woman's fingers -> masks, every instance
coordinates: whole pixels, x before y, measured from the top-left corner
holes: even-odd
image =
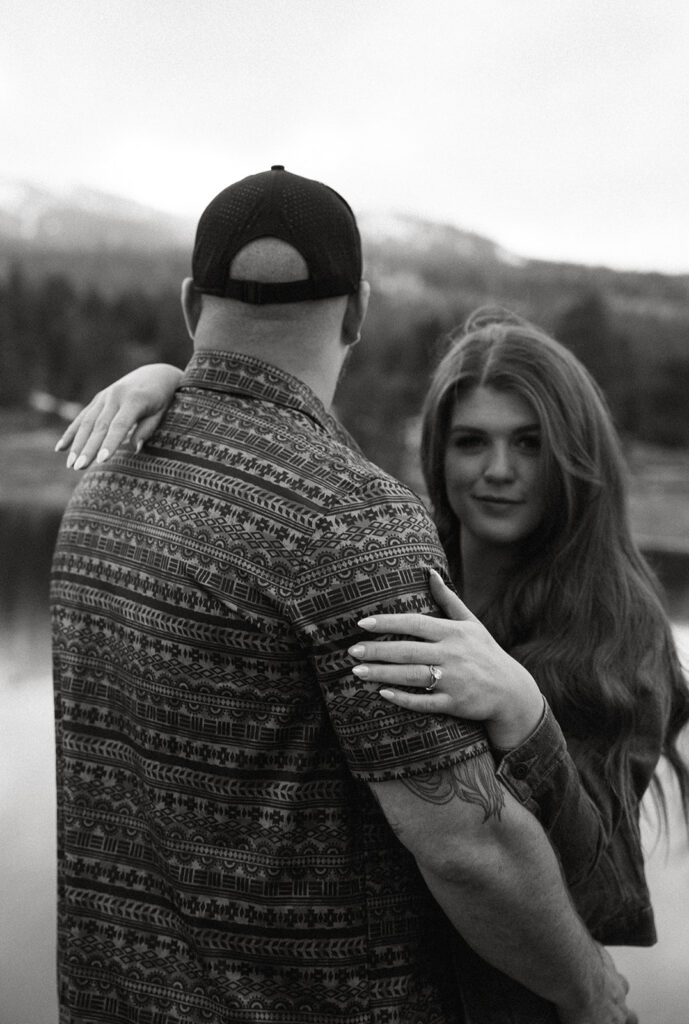
[[[431,594],[443,612],[450,618],[456,620],[476,620],[475,616],[460,599],[444,582],[439,574],[434,570],[429,570],[429,579]]]
[[[396,664],[388,665],[379,662],[367,663],[369,662],[353,666],[352,673],[359,678],[368,682],[415,688],[425,688],[431,685],[438,685],[429,671],[429,664],[405,665]]]
[[[379,695],[390,703],[420,713],[445,714],[449,713],[449,698],[444,694],[412,694],[386,687],[379,689]]]
[[[130,436],[135,445],[151,436],[171,401],[182,375],[180,368],[165,364],[150,364],[132,371],[97,394],[68,427],[56,445],[57,451],[70,447],[67,465],[76,469],[85,469],[94,459],[103,462]]]
[[[131,421],[121,418],[118,413],[110,412],[108,404],[104,403],[90,411],[88,406],[71,445],[68,464],[77,470],[86,469],[100,453],[105,452],[98,460],[102,461],[118,447],[132,427]]]
[[[107,431],[107,423],[101,418],[103,402],[95,398],[79,415],[72,425],[75,429],[72,436],[67,463],[68,468],[84,469],[90,463]]]
[[[439,655],[435,644],[404,640],[400,641],[391,640],[379,641],[369,640],[355,644],[349,648],[348,654],[360,661],[392,663],[398,666],[408,665],[413,666],[433,664]]]
[[[413,613],[378,614],[361,619],[358,623],[359,627],[373,633],[387,633],[418,637],[425,640],[438,641],[454,632],[456,626],[448,624],[448,619],[456,621],[478,621],[474,615],[451,589],[447,587],[438,573],[434,570],[429,570],[429,580],[431,595],[448,618],[440,618],[436,616]]]
[[[366,631],[374,633],[387,633],[418,637],[427,640],[434,641],[442,639],[447,634],[447,620],[431,616],[414,613],[396,613],[369,616],[360,620],[357,625]]]
[[[125,397],[112,415],[106,409],[102,417],[107,424],[107,431],[97,444],[98,435],[94,432],[82,454],[88,456],[91,461],[95,455],[99,462],[104,462],[126,441],[136,452],[154,432],[165,412],[165,408],[138,420],[140,413],[140,403],[135,395]]]
[[[54,450],[57,452],[61,451],[68,447],[76,434],[79,425],[81,420],[83,409],[68,426],[56,444]]]
[[[58,443],[56,450],[60,450],[69,444],[68,468],[84,470],[95,460],[102,463],[128,439],[135,445],[151,436],[164,414],[164,409],[148,416],[137,423],[140,412],[140,401],[133,396],[126,395],[121,399],[111,391],[106,395],[98,395],[78,415],[67,429]]]
[[[137,424],[130,438],[130,442],[133,448],[138,451],[145,441],[151,437],[165,415],[166,409],[160,411],[145,417]]]

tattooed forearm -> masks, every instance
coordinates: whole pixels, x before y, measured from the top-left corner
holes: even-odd
[[[406,778],[402,781],[408,789],[427,802],[438,804],[445,804],[456,798],[480,806],[484,813],[484,822],[495,815],[499,820],[504,803],[504,793],[495,775],[493,766],[489,759],[484,757],[473,757],[442,770],[436,770],[417,776]]]
[[[389,811],[386,812],[381,802],[378,792],[373,788],[369,790],[375,802],[381,811],[386,817],[388,824],[395,835],[402,841],[402,837],[403,829],[401,823],[391,816]]]

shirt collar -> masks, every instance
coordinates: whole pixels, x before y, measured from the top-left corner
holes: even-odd
[[[304,413],[324,429],[339,432],[342,428],[326,410],[322,403],[307,385],[290,374],[273,365],[248,354],[216,350],[201,350],[194,353],[186,368],[180,385],[181,389],[196,388],[240,395],[281,405]]]

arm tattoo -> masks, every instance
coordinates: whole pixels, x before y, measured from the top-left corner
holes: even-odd
[[[395,819],[391,818],[389,813],[384,810],[378,794],[372,787],[368,790],[381,812],[385,817],[389,826],[398,839],[402,840],[402,836],[403,830],[400,823]]]
[[[479,756],[471,758],[442,770],[433,770],[427,773],[401,780],[409,790],[427,802],[439,805],[448,803],[455,797],[467,802],[479,805],[484,811],[484,822],[493,816],[500,818],[504,802],[504,794],[489,758]]]

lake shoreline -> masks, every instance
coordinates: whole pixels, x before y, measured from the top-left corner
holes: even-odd
[[[55,445],[67,424],[56,417],[37,414],[27,410],[0,410],[0,478],[3,482],[0,506],[24,506],[58,510],[64,508],[81,474],[66,468],[66,452],[54,452]],[[689,448],[662,448],[636,442],[628,442],[625,449],[629,470],[630,514],[635,535],[646,546],[660,550],[670,550],[689,553]],[[418,467],[412,465],[403,478],[409,485],[419,487]]]

